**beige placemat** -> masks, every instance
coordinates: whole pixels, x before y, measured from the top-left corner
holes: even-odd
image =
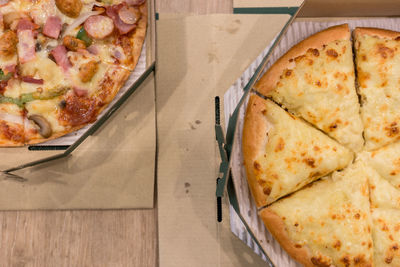
[[[216,217],[216,180],[218,176],[219,156],[216,145],[214,126],[215,120],[214,97],[218,95],[223,99],[223,94],[280,31],[288,20],[289,15],[244,15],[168,16],[161,14],[157,29],[158,36],[157,99],[158,142],[158,206],[160,266],[265,266],[265,262],[241,241],[232,234],[229,226],[228,201],[224,200],[224,213],[222,223],[218,223]]]
[[[152,208],[154,201],[154,180],[156,141],[155,130],[155,89],[154,74],[152,73],[119,110],[92,136],[88,137],[69,157],[16,172],[16,174],[28,178],[26,182],[16,182],[12,180],[0,180],[0,210],[53,209],[112,209],[135,208]]]

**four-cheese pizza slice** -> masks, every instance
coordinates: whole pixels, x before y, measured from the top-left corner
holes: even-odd
[[[279,198],[295,191],[307,184],[329,173],[347,166],[353,160],[353,153],[348,149],[318,130],[292,115],[270,100],[266,100],[256,95],[252,95],[249,101],[244,123],[243,134],[243,152],[248,182],[258,207],[271,203]]]
[[[365,148],[368,150],[373,150],[388,144],[392,143],[400,138],[400,111],[399,107],[400,99],[400,93],[399,89],[400,85],[400,33],[387,30],[370,28],[356,28],[354,31],[357,73],[358,79],[358,89],[361,96],[361,114],[364,125],[364,136],[366,141]]]
[[[374,259],[375,265],[376,267],[387,266],[400,266],[400,191],[394,187],[387,181],[379,176],[374,170],[368,169],[370,190],[371,210],[373,223],[373,227]]]
[[[361,150],[364,144],[362,136],[363,129],[359,111],[359,104],[355,86],[355,79],[352,48],[352,44],[350,40],[350,33],[348,25],[339,25],[320,32],[304,40],[293,47],[271,67],[255,86],[256,90],[266,96],[271,97],[277,102],[281,104],[294,114],[303,118],[341,143],[356,152]]]
[[[373,251],[372,228],[367,175],[364,164],[359,162],[350,166],[343,171],[333,173],[331,177],[327,177],[313,183],[309,186],[285,198],[279,200],[260,212],[260,215],[268,229],[286,251],[295,259],[306,266],[368,266],[373,267]]]

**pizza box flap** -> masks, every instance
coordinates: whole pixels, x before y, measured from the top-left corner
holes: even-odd
[[[87,138],[68,157],[55,160],[31,167],[12,172],[12,176],[0,174],[0,210],[53,209],[112,209],[135,208],[152,208],[154,203],[154,182],[156,145],[155,120],[155,101],[154,94],[155,90],[154,73],[153,71],[148,78],[143,82],[129,99],[112,115],[111,119],[106,122],[92,135]],[[50,155],[50,151],[34,151],[42,156]],[[2,161],[6,161],[8,157],[2,157]]]
[[[160,266],[265,266],[265,262],[241,241],[232,234],[229,225],[228,204],[226,198],[222,199],[222,222],[217,222],[217,201],[215,193],[220,161],[219,150],[216,145],[214,128],[215,122],[215,97],[219,96],[221,100],[226,91],[260,53],[282,30],[292,17],[287,14],[259,15],[224,15],[220,14],[199,16],[169,15],[160,14],[157,24],[157,38],[158,42],[156,79],[157,87],[158,157],[157,176]]]

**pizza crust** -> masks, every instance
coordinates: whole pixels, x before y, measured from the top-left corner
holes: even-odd
[[[266,197],[261,186],[258,183],[254,172],[250,171],[249,170],[256,159],[264,150],[267,138],[263,133],[268,134],[268,130],[269,124],[262,113],[265,109],[265,100],[255,95],[251,95],[247,107],[246,115],[244,119],[242,148],[243,152],[244,163],[247,171],[247,177],[248,183],[256,203],[257,207],[266,205]]]
[[[134,34],[131,38],[133,45],[133,62],[127,66],[132,71],[134,70],[138,62],[142,49],[145,40],[147,27],[148,17],[148,10],[147,1],[141,6],[140,7],[140,11],[142,15],[142,17],[139,22]]]
[[[353,35],[356,36],[366,35],[375,36],[381,38],[395,39],[399,37],[400,37],[400,33],[399,32],[383,29],[367,27],[358,27],[353,31]]]
[[[281,217],[274,212],[267,208],[260,211],[259,214],[265,225],[274,238],[279,241],[280,244],[287,253],[293,258],[300,263],[307,267],[311,267],[315,266],[311,261],[311,256],[310,251],[306,248],[304,246],[300,248],[296,247],[289,237],[289,236],[286,230],[286,227]]]
[[[257,83],[254,87],[260,94],[267,95],[270,91],[274,89],[282,74],[284,70],[288,68],[291,64],[290,60],[303,55],[311,48],[316,49],[320,49],[326,44],[335,40],[348,39],[350,38],[350,31],[347,23],[342,25],[334,26],[326,29],[311,36],[305,39],[291,48],[288,52],[275,62],[271,67],[265,74]]]

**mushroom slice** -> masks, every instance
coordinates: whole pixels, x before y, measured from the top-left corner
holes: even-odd
[[[29,115],[28,119],[33,121],[39,128],[39,134],[44,138],[49,138],[52,134],[52,129],[50,124],[42,115],[38,115],[37,114],[33,115]]]

